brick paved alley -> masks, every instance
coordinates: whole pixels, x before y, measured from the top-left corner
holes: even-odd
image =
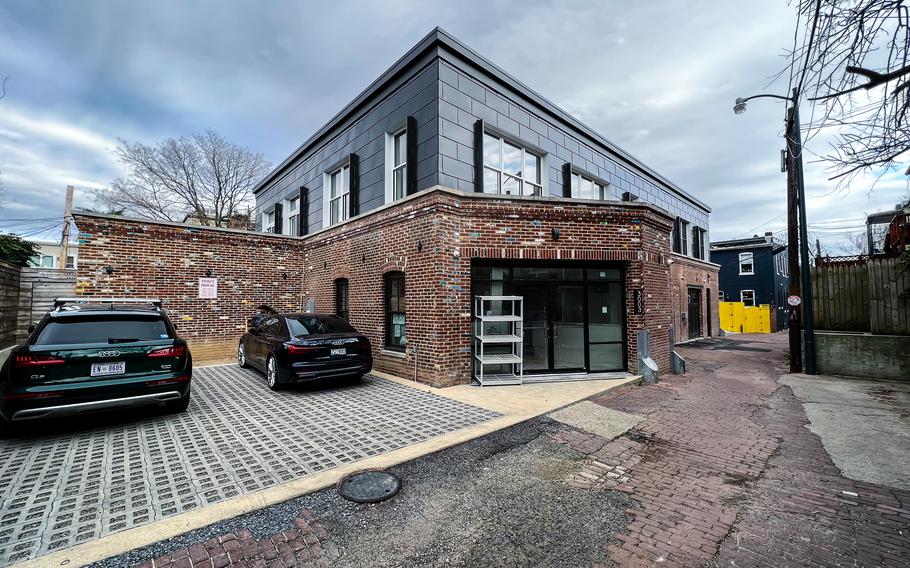
[[[571,483],[581,487],[613,487],[629,494],[641,507],[628,510],[633,520],[610,548],[610,558],[621,566],[653,565],[670,566],[910,566],[910,493],[845,479],[833,464],[817,436],[805,428],[806,415],[789,388],[775,382],[787,370],[784,355],[786,336],[749,336],[748,343],[738,341],[725,349],[681,348],[690,365],[687,376],[667,378],[658,385],[615,392],[594,401],[608,408],[646,416],[634,431],[611,442],[570,429],[562,429],[553,437],[587,453],[593,460]]]

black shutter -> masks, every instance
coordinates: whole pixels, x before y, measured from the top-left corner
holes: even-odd
[[[359,214],[359,192],[360,188],[359,177],[359,158],[357,154],[353,153],[349,157],[349,217],[354,217]]]
[[[673,252],[679,253],[681,250],[681,231],[680,220],[678,217],[674,220],[673,231],[673,241],[672,246]]]
[[[479,193],[483,193],[483,148],[484,120],[476,120],[474,127],[474,190]]]
[[[571,163],[567,162],[562,165],[563,185],[563,192],[562,190],[563,197],[571,197]]]
[[[308,234],[308,217],[309,213],[308,190],[305,186],[300,186],[299,202],[298,225],[298,236],[303,236]]]
[[[417,192],[417,122],[416,118],[408,115],[406,125],[406,178],[406,194],[410,195]]]
[[[275,204],[274,215],[275,216],[273,233],[277,234],[282,234],[283,228],[283,204],[279,202]]]

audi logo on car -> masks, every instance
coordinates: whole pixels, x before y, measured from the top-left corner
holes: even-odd
[[[98,354],[99,357],[116,357],[120,355],[120,351],[114,350],[110,350],[112,351],[100,351]]]

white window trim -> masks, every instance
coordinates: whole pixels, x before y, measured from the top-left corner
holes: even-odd
[[[547,184],[548,180],[546,158],[546,154],[539,151],[533,148],[529,148],[527,144],[521,141],[499,134],[497,131],[485,129],[483,135],[498,139],[500,144],[500,163],[498,169],[488,165],[484,162],[481,165],[480,180],[485,194],[484,179],[484,170],[489,169],[499,172],[499,186],[495,195],[512,195],[502,193],[503,176],[516,177],[503,171],[502,166],[502,158],[504,151],[504,144],[507,142],[513,146],[520,148],[522,151],[521,164],[522,162],[522,173],[524,173],[524,166],[527,154],[537,157],[539,161],[538,167],[540,178],[540,182],[528,182],[522,177],[516,178],[521,180],[522,186],[521,195],[528,195],[524,193],[524,185],[527,184],[540,188],[540,196],[548,196],[548,191]],[[483,138],[480,143],[483,144]]]
[[[296,236],[296,231],[292,231],[291,223],[291,219],[293,216],[297,216],[298,224],[300,220],[300,205],[299,196],[295,197],[291,197],[284,200],[283,212],[284,216],[282,227],[283,234],[287,235]],[[290,205],[295,201],[297,205],[297,210],[292,213]]]
[[[405,144],[406,150],[408,145],[406,127],[402,127],[385,133],[385,165],[384,169],[385,173],[385,203],[388,204],[395,201],[394,192],[394,183],[393,170],[395,169],[394,162],[394,140],[397,135],[405,133]],[[407,155],[405,155],[404,165],[398,167],[403,167],[405,172],[404,178],[405,182],[404,194],[401,199],[407,196],[407,179],[408,175],[407,168],[411,166],[407,162]]]
[[[739,275],[755,275],[755,260],[753,252],[741,252],[738,257],[739,263],[738,267]],[[744,272],[742,268],[743,266],[743,259],[746,254],[750,257],[752,268],[750,272]]]
[[[691,234],[689,230],[691,223],[680,218],[679,224],[680,232],[680,254],[684,256],[690,256],[690,251],[691,247],[690,244]]]
[[[597,200],[606,201],[614,201],[616,200],[612,193],[611,185],[607,182],[598,180],[591,176],[572,169],[571,174],[570,186],[573,193],[570,197],[581,199],[580,192],[580,184],[578,191],[579,195],[574,195],[575,189],[573,182],[576,177],[579,179],[579,184],[582,179],[590,182],[596,186],[601,188],[601,193]]]
[[[750,290],[746,289],[748,290],[741,290],[740,293],[740,301],[745,305],[748,307],[752,307],[756,306],[755,290]],[[746,304],[745,300],[744,299],[744,294],[747,292],[751,292],[752,296],[752,304],[750,305]]]
[[[267,233],[274,233],[274,228],[275,220],[274,209],[262,212],[262,220],[261,224],[262,228],[262,232]],[[271,222],[267,224],[267,218],[268,220],[270,216]]]
[[[347,169],[348,181],[348,198],[350,201],[350,164],[346,162],[336,167],[323,173],[323,184],[322,192],[323,196],[322,205],[322,228],[324,229],[334,225],[330,220],[331,204],[331,176],[336,173]],[[348,220],[350,210],[348,202],[348,207],[342,207],[342,217],[337,224],[341,223]],[[342,205],[345,203],[342,198]]]

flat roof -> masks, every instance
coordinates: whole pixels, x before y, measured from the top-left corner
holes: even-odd
[[[302,155],[312,148],[340,124],[366,105],[380,90],[397,77],[405,72],[422,57],[437,47],[443,47],[459,58],[503,83],[526,99],[544,109],[547,113],[565,123],[604,148],[606,152],[648,177],[658,184],[710,213],[711,208],[615,144],[591,129],[472,49],[441,28],[436,27],[308,139],[260,181],[253,190],[254,195],[260,191]]]

